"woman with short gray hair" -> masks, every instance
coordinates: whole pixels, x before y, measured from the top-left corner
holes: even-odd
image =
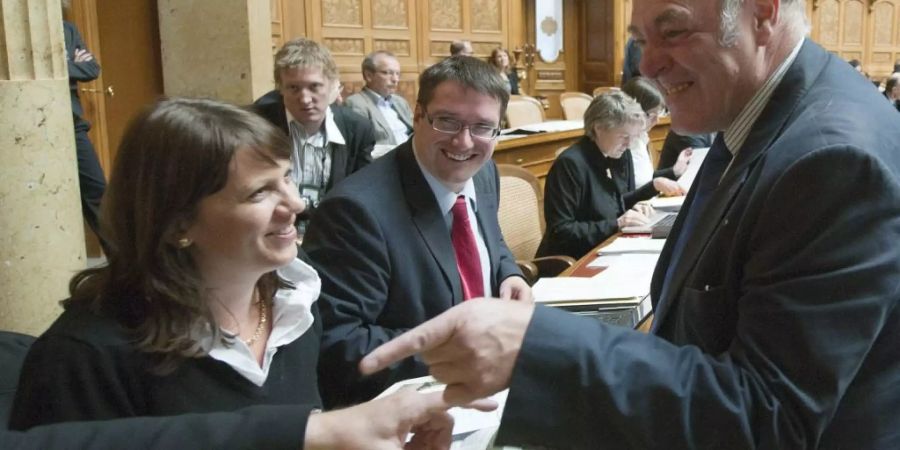
[[[584,114],[585,136],[560,154],[551,168],[546,181],[544,208],[547,225],[545,234],[536,256],[563,255],[579,258],[623,227],[645,225],[649,219],[641,212],[631,209],[636,201],[631,193],[635,187],[631,153],[628,149],[630,142],[644,130],[645,114],[637,102],[621,92],[615,91],[594,98]]]

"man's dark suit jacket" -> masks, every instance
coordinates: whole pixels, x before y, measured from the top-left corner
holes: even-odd
[[[584,137],[564,151],[554,162],[545,182],[544,211],[546,226],[545,234],[537,251],[537,256],[566,255],[578,259],[598,244],[618,231],[617,218],[639,200],[652,197],[656,192],[651,182],[636,190],[631,150],[625,151],[618,160],[605,157],[590,137]]]
[[[498,443],[538,443],[569,448],[832,449],[900,449],[900,173],[900,118],[869,84],[844,62],[807,40],[768,102],[690,236],[679,236],[685,214],[679,216],[657,266],[651,289],[656,315],[657,337],[603,324],[538,307],[530,324],[515,368]],[[690,239],[678,262],[670,260],[675,239]],[[675,265],[667,291],[661,283],[670,265]],[[691,209],[694,193],[690,192],[682,211]]]
[[[335,123],[345,139],[346,145],[335,145],[332,157],[332,165],[330,178],[326,186],[326,192],[339,182],[352,173],[371,163],[372,159],[371,154],[375,141],[373,128],[371,123],[363,117],[347,108],[336,105],[331,105]],[[286,133],[290,137],[285,107],[280,94],[273,94],[271,92],[257,100],[253,107],[256,112]]]
[[[409,329],[441,313],[462,300],[462,292],[449,231],[431,189],[417,163],[412,150],[411,141],[407,141],[329,192],[310,224],[303,242],[303,248],[322,279],[322,292],[319,302],[324,328],[320,361],[320,388],[327,408],[370,399],[394,382],[427,374],[427,367],[419,360],[411,358],[373,376],[361,378],[357,366],[359,360],[372,350]],[[499,180],[496,167],[490,160],[473,178],[477,200],[477,220],[489,253],[492,294],[496,296],[501,282],[508,277],[522,275],[502,237],[497,218]]]
[[[88,61],[78,62],[74,62],[76,50],[86,50],[86,47],[75,25],[69,22],[63,21],[64,39],[66,51],[70,95],[73,114],[74,125],[77,130],[88,131],[91,125],[84,119],[84,112],[80,100],[78,92],[78,83],[91,81],[97,79],[101,69],[96,59],[92,59]]]

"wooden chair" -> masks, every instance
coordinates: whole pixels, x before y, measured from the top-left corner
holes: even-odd
[[[565,92],[560,95],[560,102],[564,117],[567,120],[582,120],[585,112],[592,99],[590,95],[580,92]]]
[[[551,256],[534,258],[544,233],[545,225],[543,214],[543,194],[537,178],[527,170],[515,165],[499,164],[498,169],[500,177],[500,192],[498,218],[504,239],[529,284],[533,284],[540,277],[553,277],[575,264],[575,260],[568,256]]]
[[[618,87],[614,86],[599,86],[593,90],[593,97],[596,97],[602,94],[608,93],[609,92],[618,91],[622,90]]]
[[[505,119],[508,128],[512,128],[544,122],[544,115],[543,106],[540,101],[532,97],[524,96],[511,96],[508,106]]]

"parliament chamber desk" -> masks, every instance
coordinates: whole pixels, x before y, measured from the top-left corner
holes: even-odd
[[[622,233],[616,233],[592,249],[586,254],[579,259],[574,264],[559,275],[560,276],[585,277],[591,277],[603,271],[605,267],[589,267],[590,263],[597,259],[599,250],[621,237]],[[649,332],[653,318],[652,313],[648,318],[641,323],[636,329],[645,332]]]
[[[562,121],[556,120],[527,126],[519,128],[531,131],[547,130],[533,134],[520,135],[512,134],[504,134],[510,130],[504,130],[499,139],[492,159],[498,164],[510,164],[519,166],[528,170],[538,178],[542,186],[559,150],[569,147],[584,135],[583,122],[579,121]],[[650,131],[651,155],[655,166],[662,148],[663,143],[670,127],[669,117],[663,117],[655,127]]]

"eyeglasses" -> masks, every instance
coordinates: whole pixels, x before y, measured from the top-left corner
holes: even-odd
[[[389,70],[376,70],[377,73],[387,76],[395,76],[399,77],[401,76],[401,72],[397,71]]]
[[[483,140],[490,141],[495,139],[501,132],[498,127],[490,126],[481,124],[469,125],[454,119],[443,117],[432,117],[426,111],[424,115],[434,130],[448,134],[458,134],[463,128],[468,129],[470,136]]]

